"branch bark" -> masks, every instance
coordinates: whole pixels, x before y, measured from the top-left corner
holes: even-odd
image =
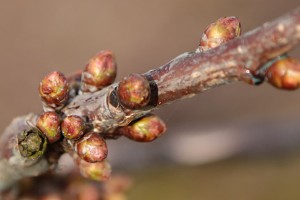
[[[127,125],[132,121],[158,108],[162,105],[181,99],[191,97],[196,94],[215,87],[233,82],[242,80],[250,82],[253,78],[261,76],[261,68],[267,61],[285,53],[300,43],[300,7],[287,14],[271,22],[269,22],[219,47],[203,52],[192,52],[184,53],[159,68],[150,71],[143,74],[149,80],[151,88],[151,99],[149,105],[145,108],[137,110],[132,110],[124,108],[119,102],[116,93],[117,83],[109,86],[95,93],[82,94],[75,97],[62,111],[64,115],[78,115],[88,120],[93,126],[95,131],[104,135],[113,133],[116,128]],[[1,136],[0,159],[0,167],[1,171],[0,180],[0,192],[16,182],[23,177],[37,175],[44,173],[49,167],[48,160],[44,157],[30,165],[24,165],[20,154],[16,148],[17,143],[16,136],[24,129],[29,128],[26,124],[28,116],[15,119],[12,123],[4,132]],[[31,114],[31,118],[36,117]]]

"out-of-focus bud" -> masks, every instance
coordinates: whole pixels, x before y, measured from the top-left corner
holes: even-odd
[[[269,83],[275,87],[280,88],[278,89],[293,90],[299,88],[300,84],[300,64],[299,60],[293,58],[287,57],[273,63],[266,71],[266,77]]]
[[[125,107],[131,109],[139,109],[144,107],[148,104],[150,100],[151,90],[149,82],[145,77],[139,74],[132,74],[124,78],[119,84],[117,90],[117,94],[121,104]]]
[[[46,149],[47,145],[47,141],[46,139],[39,130],[35,128],[31,128],[30,130],[26,130],[19,134],[18,134],[17,138],[18,144],[18,149],[21,155],[22,156],[26,158],[33,159],[31,160],[37,161],[44,153]]]
[[[68,117],[64,118],[61,124],[61,128],[63,136],[68,139],[79,139],[84,133],[86,127],[85,124],[84,120],[80,117],[75,115],[70,115],[72,116],[66,116]]]
[[[120,128],[118,131],[123,135],[133,140],[141,142],[150,142],[156,139],[162,135],[166,130],[166,126],[165,124],[158,116],[154,115],[150,115],[143,117],[125,127]]]
[[[232,16],[230,17],[226,17],[218,19],[217,21],[209,25],[204,32],[201,38],[199,46],[197,50],[195,50],[201,52],[213,48],[214,48],[239,36],[240,36],[241,32],[241,26],[239,21],[237,17]]]
[[[106,86],[110,85],[114,81],[116,76],[117,66],[114,56],[111,51],[105,50],[100,52],[97,55],[90,59],[90,60],[86,66],[85,69],[82,74],[82,81],[81,90],[84,92],[94,92],[101,89]]]
[[[39,88],[39,92],[42,99],[49,107],[55,108],[59,108],[68,100],[69,92],[69,86],[66,78],[62,73],[55,71],[44,77],[44,78],[40,83]]]
[[[84,160],[88,162],[94,163],[95,162],[100,162],[104,160],[107,156],[108,152],[107,146],[105,140],[98,134],[94,132],[90,132],[86,134],[85,134],[83,138],[76,142],[76,146],[75,149],[79,157]]]
[[[105,160],[104,160],[101,162],[92,163],[84,161],[85,160],[80,160],[78,165],[79,167],[80,172],[82,176],[96,181],[104,181],[108,180],[111,174],[111,167],[109,163]]]
[[[39,117],[37,121],[37,129],[38,127],[41,131],[47,138],[50,143],[53,143],[57,141],[61,138],[60,127],[60,118],[57,113],[53,112],[46,112],[39,116]]]

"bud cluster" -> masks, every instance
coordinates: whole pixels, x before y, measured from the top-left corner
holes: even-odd
[[[98,53],[97,55],[90,59],[84,70],[78,72],[68,79],[61,73],[56,71],[49,74],[41,81],[39,91],[43,104],[45,112],[40,115],[37,120],[36,126],[45,139],[51,144],[62,141],[66,151],[70,152],[77,163],[81,173],[85,177],[99,181],[107,180],[111,172],[110,166],[106,159],[108,154],[106,139],[116,138],[120,136],[124,136],[136,141],[143,142],[149,142],[154,140],[163,134],[166,130],[166,126],[160,118],[154,115],[147,115],[131,123],[127,126],[108,131],[103,133],[95,132],[87,117],[74,115],[65,116],[61,111],[65,105],[78,95],[85,95],[81,93],[94,93],[112,84],[115,79],[117,66],[114,56],[111,51],[106,50]],[[142,109],[148,106],[151,98],[151,87],[149,82],[145,76],[138,74],[131,74],[122,80],[113,90],[115,99],[121,105],[120,109],[129,110]],[[29,155],[26,151],[21,151],[25,155]]]

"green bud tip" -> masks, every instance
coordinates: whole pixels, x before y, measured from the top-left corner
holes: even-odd
[[[46,112],[39,116],[39,117],[37,121],[37,129],[38,127],[41,131],[47,138],[50,143],[53,143],[57,141],[61,138],[60,127],[60,118],[57,113],[53,112]]]
[[[106,50],[99,52],[97,55],[90,59],[84,70],[82,74],[82,81],[81,90],[85,92],[94,92],[103,88],[104,87],[109,85],[114,82],[114,81],[116,77],[117,65],[114,56],[111,51]]]

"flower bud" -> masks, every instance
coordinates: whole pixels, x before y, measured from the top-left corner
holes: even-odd
[[[56,108],[62,106],[68,100],[69,92],[69,86],[66,78],[62,73],[55,71],[44,77],[44,78],[40,83],[39,88],[39,92],[42,99],[49,107]]]
[[[86,134],[85,133],[84,137],[77,141],[75,149],[79,157],[84,160],[88,162],[94,163],[95,162],[100,162],[106,158],[108,153],[108,151],[106,143],[104,139],[98,134],[94,132],[90,132]]]
[[[77,139],[81,137],[84,133],[85,129],[85,124],[84,120],[80,117],[75,115],[70,115],[72,116],[68,116],[62,121],[61,128],[63,136],[68,139]]]
[[[85,160],[80,160],[79,165],[79,169],[82,176],[88,178],[92,180],[99,181],[104,181],[108,180],[111,174],[111,168],[110,164],[106,161],[105,160],[101,162],[92,163],[84,161]]]
[[[18,149],[22,157],[29,158],[33,160],[38,160],[44,153],[46,149],[47,145],[47,141],[46,139],[38,129],[34,128],[32,128],[32,129],[24,131],[17,136],[18,145]]]
[[[61,138],[60,127],[60,118],[57,113],[53,112],[46,112],[39,116],[39,117],[37,121],[37,126],[41,131],[47,138],[50,143],[53,143],[57,141]]]
[[[136,121],[135,121],[126,127],[123,127],[119,129],[120,133],[129,138],[136,141],[143,142],[150,142],[156,139],[162,135],[166,130],[166,126],[165,124],[158,116],[154,115],[149,115],[141,118]]]
[[[149,82],[145,77],[139,74],[132,74],[127,77],[124,78],[119,84],[117,90],[118,97],[122,105],[127,108],[132,109],[139,109],[144,107],[148,104],[150,100],[151,90]]]
[[[205,51],[209,49],[214,48],[220,45],[241,35],[241,26],[239,21],[236,17],[232,16],[233,17],[226,17],[218,19],[217,21],[209,25],[204,32],[200,41],[200,43],[197,51],[201,51],[199,52]]]
[[[300,64],[299,60],[292,58],[287,57],[273,63],[266,71],[266,76],[269,83],[275,87],[280,88],[278,89],[294,90],[300,87]]]
[[[111,51],[106,50],[98,53],[97,55],[90,59],[90,60],[86,66],[84,71],[82,74],[82,81],[81,90],[84,92],[94,92],[101,89],[106,86],[110,85],[115,79],[116,75],[117,65],[114,57]]]

